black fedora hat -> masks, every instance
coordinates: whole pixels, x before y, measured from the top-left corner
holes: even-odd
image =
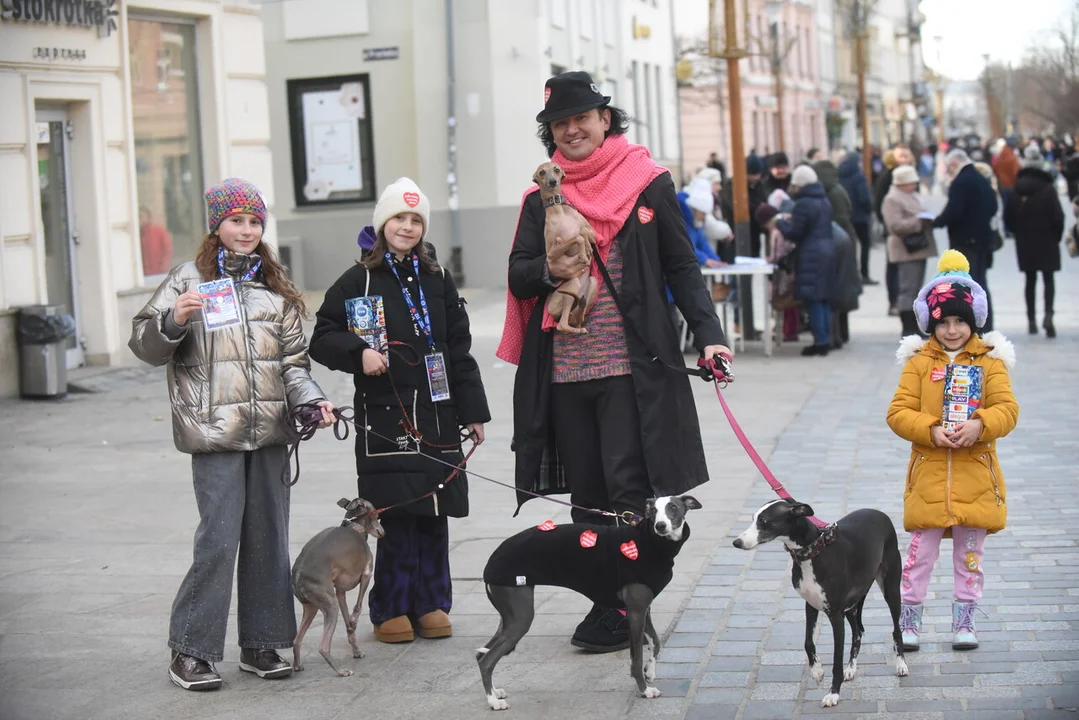
[[[548,123],[609,104],[612,98],[602,94],[590,75],[582,71],[572,71],[553,76],[545,84],[545,107],[536,117],[537,122]]]

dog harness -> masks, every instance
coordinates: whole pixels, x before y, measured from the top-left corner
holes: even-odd
[[[833,523],[823,528],[820,535],[806,547],[795,550],[787,549],[795,563],[814,559],[820,555],[826,545],[834,543],[837,537],[837,524]]]
[[[562,194],[557,194],[547,198],[543,199],[542,203],[545,210],[556,205],[569,205]]]
[[[621,589],[632,583],[644,584],[657,596],[672,579],[675,557],[689,536],[689,526],[684,524],[681,540],[673,541],[655,535],[646,522],[636,526],[601,526],[585,523],[558,525],[548,521],[539,526],[527,529],[505,540],[492,554],[483,573],[483,580],[487,585],[508,586],[559,586],[578,592],[604,607],[624,607],[624,602],[619,596]]]

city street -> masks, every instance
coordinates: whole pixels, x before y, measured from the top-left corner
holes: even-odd
[[[790,586],[790,559],[778,542],[745,553],[730,546],[756,509],[774,496],[735,439],[708,384],[693,383],[712,480],[694,492],[704,508],[690,515],[693,536],[677,559],[675,579],[654,605],[655,624],[666,641],[657,670],[663,698],[637,699],[627,651],[596,657],[569,646],[569,636],[591,603],[565,590],[537,589],[537,619],[517,650],[499,663],[494,681],[508,692],[509,718],[664,718],[756,720],[808,716],[1034,720],[1076,713],[1079,703],[1079,487],[1075,360],[1079,355],[1079,263],[1063,254],[1064,272],[1057,274],[1056,340],[1026,334],[1022,281],[1011,240],[997,255],[989,277],[997,325],[1015,344],[1019,361],[1012,378],[1021,413],[1017,430],[998,445],[1008,488],[1009,525],[985,543],[986,584],[977,651],[953,652],[950,646],[951,571],[946,547],[933,577],[921,652],[909,654],[910,677],[894,677],[887,608],[875,589],[866,604],[866,634],[856,679],[844,683],[838,708],[819,708],[830,678],[831,632],[822,618],[817,648],[825,662],[825,685],[811,681],[804,659],[804,604]],[[333,644],[334,661],[356,675],[337,678],[317,654],[321,616],[304,643],[306,670],[286,680],[267,681],[239,671],[234,616],[220,669],[225,685],[213,693],[187,693],[169,682],[166,639],[171,601],[191,560],[191,540],[197,521],[189,459],[173,449],[164,369],[138,369],[97,376],[85,384],[93,390],[55,402],[0,401],[0,719],[159,718],[482,718],[488,714],[474,655],[499,625],[480,580],[487,557],[503,538],[546,519],[569,522],[565,507],[540,500],[529,501],[516,518],[513,492],[473,476],[470,518],[450,522],[454,636],[391,646],[374,641],[364,605],[358,633],[366,658],[352,659],[341,623]],[[887,316],[884,284],[867,289],[851,322],[852,343],[825,358],[801,358],[798,346],[784,345],[769,359],[755,342],[735,362],[736,381],[725,393],[745,431],[787,488],[829,522],[858,507],[879,507],[897,523],[902,547],[902,487],[909,449],[883,422],[900,372],[894,357],[900,320]],[[514,368],[493,358],[502,325],[503,291],[480,291],[469,295],[477,355],[494,417],[469,470],[512,484],[511,398]],[[291,542],[293,558],[313,534],[341,520],[338,498],[355,496],[354,451],[326,430],[300,448],[302,474],[292,494]],[[335,404],[352,404],[351,378],[316,367],[315,376]],[[883,248],[873,250],[874,276],[884,280]]]

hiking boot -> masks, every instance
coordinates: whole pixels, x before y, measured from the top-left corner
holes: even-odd
[[[416,622],[415,634],[422,638],[430,639],[448,637],[452,636],[452,626],[448,616],[443,610],[436,610],[419,617]]]
[[[952,605],[952,630],[955,634],[952,643],[953,650],[965,650],[976,649],[979,645],[975,630],[974,613],[978,606],[975,602],[966,602],[954,601]]]
[[[1043,322],[1043,328],[1045,329],[1047,338],[1051,339],[1056,337],[1055,327],[1053,323],[1053,316],[1051,313],[1047,313]]]
[[[241,648],[241,653],[239,666],[242,671],[251,672],[264,679],[272,679],[288,677],[293,673],[293,665],[286,661],[273,649]]]
[[[629,624],[623,610],[595,605],[578,626],[571,640],[571,645],[595,653],[605,653],[617,651],[629,647]]]
[[[414,640],[414,633],[412,625],[407,616],[399,616],[385,621],[374,627],[374,635],[377,640],[384,643],[391,643],[410,642]]]
[[[919,634],[921,629],[923,608],[922,604],[911,605],[903,604],[901,611],[899,625],[902,635],[903,651],[919,651],[920,643]]]
[[[182,688],[195,691],[218,689],[222,683],[221,677],[210,662],[185,654],[174,651],[172,661],[168,669],[168,674],[173,683]]]
[[[867,286],[875,286],[880,284],[879,282],[871,278],[867,275],[863,275],[861,281],[862,285]]]
[[[1028,334],[1032,335],[1036,335],[1040,333],[1039,332],[1036,320],[1034,316],[1028,314]]]

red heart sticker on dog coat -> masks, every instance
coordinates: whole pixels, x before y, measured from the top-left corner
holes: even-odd
[[[638,557],[638,550],[634,540],[623,544],[620,547],[622,554],[631,560],[636,560]]]
[[[551,520],[548,520],[536,527],[542,531],[551,531],[557,527],[555,523]]]
[[[931,381],[936,382],[944,379],[945,375],[945,368],[934,368],[931,373]]]
[[[580,543],[583,548],[591,548],[595,546],[598,538],[598,535],[594,532],[590,530],[585,530],[580,536]]]
[[[638,216],[641,223],[646,224],[650,222],[654,217],[654,212],[652,209],[642,206],[638,208]]]
[[[419,194],[412,192],[405,192],[403,195],[403,199],[408,206],[413,208],[417,206],[420,200]]]
[[[544,102],[545,106],[546,104],[549,100],[551,93],[551,88],[549,87],[545,87],[544,94]]]

